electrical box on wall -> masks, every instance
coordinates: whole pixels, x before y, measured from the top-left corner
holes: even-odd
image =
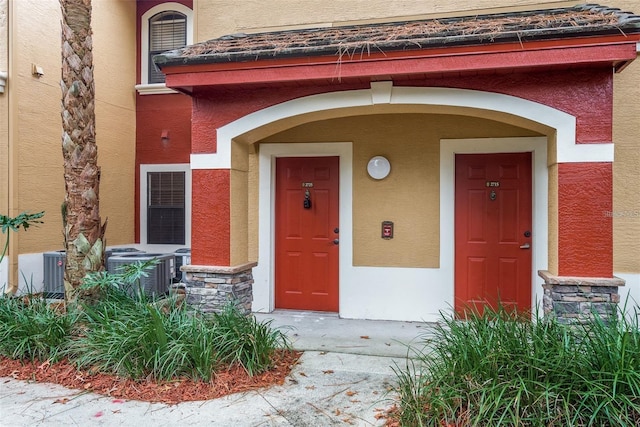
[[[394,225],[392,221],[383,221],[382,223],[381,236],[383,239],[392,239],[393,237],[393,233]]]

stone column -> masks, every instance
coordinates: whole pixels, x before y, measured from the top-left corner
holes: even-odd
[[[606,321],[617,316],[618,305],[620,297],[617,289],[625,284],[624,280],[616,277],[610,278],[597,278],[557,276],[542,270],[537,272],[544,282],[543,308],[545,317],[554,315],[560,323],[569,324],[578,324],[590,322],[597,316]]]
[[[231,267],[221,266],[209,266],[187,265],[180,267],[185,274],[184,284],[187,303],[205,312],[221,312],[224,306],[230,303],[235,304],[243,314],[247,315],[251,313],[252,303],[252,285],[254,281],[252,275],[252,269],[258,264],[254,262]]]

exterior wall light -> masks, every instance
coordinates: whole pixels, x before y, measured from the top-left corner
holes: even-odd
[[[379,180],[386,178],[389,174],[391,169],[389,160],[382,156],[373,156],[369,161],[367,167],[367,171],[370,177],[374,179]]]
[[[169,131],[167,130],[163,130],[161,134],[161,141],[163,146],[167,146],[169,143],[170,138],[169,137]]]

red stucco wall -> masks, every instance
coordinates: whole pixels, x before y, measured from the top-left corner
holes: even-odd
[[[181,94],[164,94],[162,95],[137,95],[136,118],[137,122],[136,131],[135,193],[135,217],[136,241],[140,243],[140,164],[156,164],[189,163],[191,148],[191,98]],[[161,141],[161,136],[164,131],[168,132],[169,139],[166,143]]]
[[[613,258],[612,217],[606,214],[612,212],[612,163],[565,163],[558,165],[558,209],[559,213],[558,224],[558,260],[559,276],[613,277]]]

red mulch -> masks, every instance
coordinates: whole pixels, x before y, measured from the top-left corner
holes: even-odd
[[[116,398],[173,404],[188,401],[208,400],[234,393],[257,389],[274,385],[281,385],[297,363],[301,353],[296,351],[283,351],[278,354],[274,368],[264,373],[252,377],[240,366],[232,366],[217,373],[210,382],[196,381],[185,378],[168,381],[156,381],[150,380],[136,381],[102,373],[93,373],[78,370],[66,360],[55,363],[22,361],[0,357],[0,377],[9,377],[19,380],[53,383],[69,388],[89,391]]]

